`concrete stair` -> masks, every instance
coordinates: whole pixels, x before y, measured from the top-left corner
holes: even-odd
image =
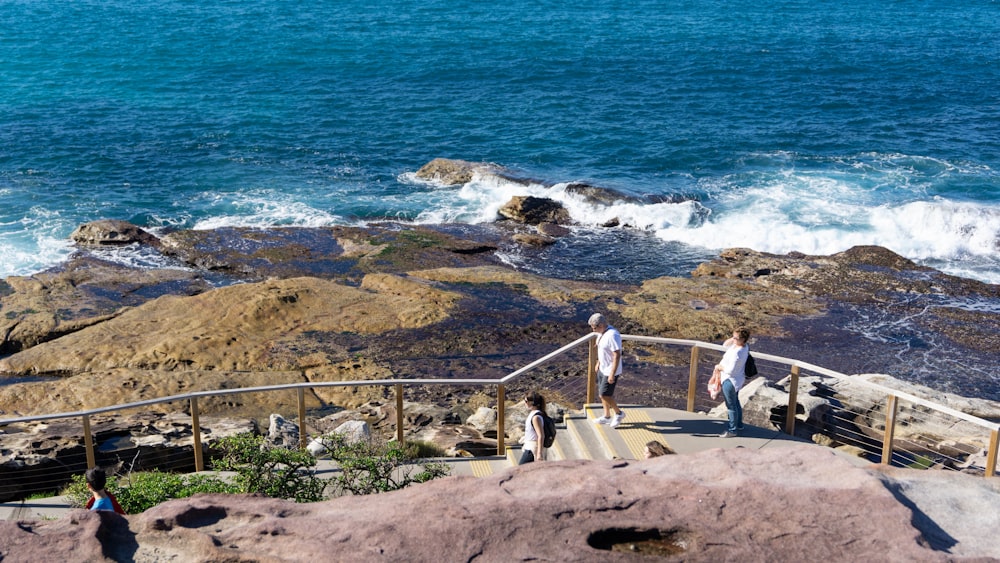
[[[657,423],[646,409],[635,405],[621,405],[622,410],[627,414],[625,420],[616,428],[596,424],[592,421],[602,415],[601,405],[587,405],[581,410],[566,413],[562,422],[557,424],[558,432],[555,442],[547,453],[548,461],[582,459],[595,460],[618,459],[643,459],[645,443],[656,438],[662,440],[662,436],[650,429]],[[521,455],[521,445],[507,447],[507,460],[510,466],[516,465]]]

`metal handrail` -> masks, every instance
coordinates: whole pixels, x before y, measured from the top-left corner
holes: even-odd
[[[185,400],[191,402],[195,445],[196,465],[201,470],[200,431],[197,419],[197,400],[201,398],[259,392],[298,390],[300,415],[304,412],[304,390],[325,387],[390,386],[396,389],[396,404],[402,406],[402,386],[450,385],[497,386],[498,416],[498,455],[504,454],[505,385],[527,372],[584,344],[588,344],[590,351],[587,373],[588,402],[592,402],[594,340],[597,334],[590,333],[498,379],[389,379],[325,382],[309,382],[194,392],[78,411],[4,419],[0,419],[0,427],[13,424],[68,418],[82,417],[84,425],[88,464],[95,464],[89,417],[93,415]],[[754,357],[790,366],[793,381],[789,395],[788,418],[785,431],[791,433],[794,428],[795,401],[799,370],[804,369],[837,379],[859,383],[887,396],[887,404],[895,406],[900,398],[982,427],[991,433],[990,445],[987,449],[987,461],[986,476],[993,476],[1000,446],[1000,423],[992,422],[916,396],[802,361],[754,351]],[[691,378],[689,384],[689,398],[694,395],[695,372],[699,349],[725,351],[722,345],[693,340],[631,335],[622,335],[622,341],[688,346],[692,349]],[[888,463],[891,456],[895,416],[888,416],[883,451],[883,463]],[[397,413],[397,438],[402,440],[402,408]],[[306,439],[304,416],[300,416],[301,441]],[[689,400],[688,410],[693,410],[693,403]]]

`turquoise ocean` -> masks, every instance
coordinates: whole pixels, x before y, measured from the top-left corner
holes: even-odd
[[[877,244],[952,274],[1000,284],[1000,2],[986,0],[862,1],[815,2],[806,0],[577,2],[337,1],[5,0],[0,2],[0,277],[32,274],[63,261],[71,251],[67,237],[78,224],[101,218],[125,219],[152,230],[246,226],[355,224],[387,219],[419,223],[488,222],[511,195],[546,195],[567,204],[582,236],[612,217],[639,228],[649,247],[625,256],[648,258],[637,269],[681,273],[725,247],[741,246],[769,252],[835,253],[860,244]],[[416,182],[412,173],[435,157],[491,162],[540,181],[537,187],[475,180],[461,189]],[[658,204],[594,207],[560,191],[567,182],[584,182],[640,196],[663,196]],[[546,273],[574,277],[595,269],[587,251]]]
[[[1000,3],[994,0],[807,1],[803,0],[502,2],[445,1],[271,0],[0,0],[0,276],[29,275],[59,264],[73,252],[67,236],[81,223],[103,218],[128,220],[157,233],[180,228],[354,225],[387,220],[417,223],[487,223],[512,195],[541,195],[562,201],[578,224],[551,254],[504,249],[501,257],[513,265],[555,276],[633,282],[660,275],[682,275],[728,246],[771,252],[835,253],[857,245],[877,245],[952,274],[1000,284]],[[895,365],[875,366],[922,380],[950,379],[974,395],[996,387],[995,358],[950,351],[933,332],[869,308],[855,313],[854,332],[898,351]],[[483,177],[459,187],[417,181],[414,172],[436,157],[493,163],[538,183],[530,186]],[[562,189],[570,182],[583,182],[646,198],[651,203],[587,204]],[[158,268],[161,257],[125,250],[111,259]],[[955,305],[998,310],[1000,302],[977,302]],[[633,229],[599,227],[614,217]]]

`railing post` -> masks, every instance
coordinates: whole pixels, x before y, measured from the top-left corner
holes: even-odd
[[[786,412],[785,429],[785,433],[789,435],[794,435],[796,419],[797,405],[797,396],[799,385],[800,368],[796,365],[791,366],[790,381],[788,395],[788,400]]]
[[[986,477],[992,477],[996,475],[996,467],[998,459],[998,449],[1000,449],[1000,430],[991,430],[990,444],[987,455],[986,467],[984,473]]]
[[[891,394],[887,396],[884,437],[881,463],[888,466],[891,462],[893,438],[897,412],[898,400],[895,395]]]
[[[84,414],[82,417],[84,436],[84,440],[87,463],[87,468],[90,469],[96,467],[96,460],[93,439],[91,432],[91,428],[89,415]]]
[[[305,450],[308,445],[308,438],[306,424],[305,395],[305,388],[298,388],[297,391],[298,415],[298,421],[300,440],[300,449]]]
[[[587,378],[586,404],[592,404],[595,402],[596,388],[596,372],[595,368],[596,356],[596,339],[591,339],[588,344],[588,355]]]
[[[192,425],[193,445],[195,461],[195,470],[199,472],[204,470],[203,454],[202,450],[201,439],[200,420],[197,399],[197,397],[191,397],[190,402],[190,406],[192,421]]]
[[[498,407],[497,410],[497,456],[506,456],[505,431],[505,386],[499,383],[497,394]]]
[[[403,388],[402,384],[395,384],[396,421],[396,437],[397,441],[401,446],[404,442],[404,413]]]
[[[689,373],[689,380],[687,402],[687,412],[694,412],[695,408],[695,402],[697,391],[697,371],[700,354],[700,348],[697,346],[693,346],[691,350]]]

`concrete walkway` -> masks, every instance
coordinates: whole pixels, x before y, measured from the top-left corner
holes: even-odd
[[[692,453],[715,448],[746,448],[757,449],[781,447],[809,442],[784,434],[777,430],[750,426],[738,437],[720,439],[719,434],[725,430],[726,421],[701,414],[672,409],[631,405],[621,405],[627,416],[618,428],[594,424],[591,420],[601,415],[599,405],[588,405],[584,410],[568,414],[558,428],[557,440],[547,454],[549,461],[577,459],[642,459],[645,444],[652,439],[666,443],[679,454]],[[0,520],[34,520],[59,518],[72,510],[63,496],[0,504]],[[451,475],[464,475],[482,477],[502,472],[516,465],[521,453],[520,446],[507,447],[507,455],[473,458],[451,458],[442,460],[452,467]],[[320,460],[317,468],[321,474],[338,470],[332,462]],[[844,454],[846,458],[861,466],[870,465],[869,461]]]

